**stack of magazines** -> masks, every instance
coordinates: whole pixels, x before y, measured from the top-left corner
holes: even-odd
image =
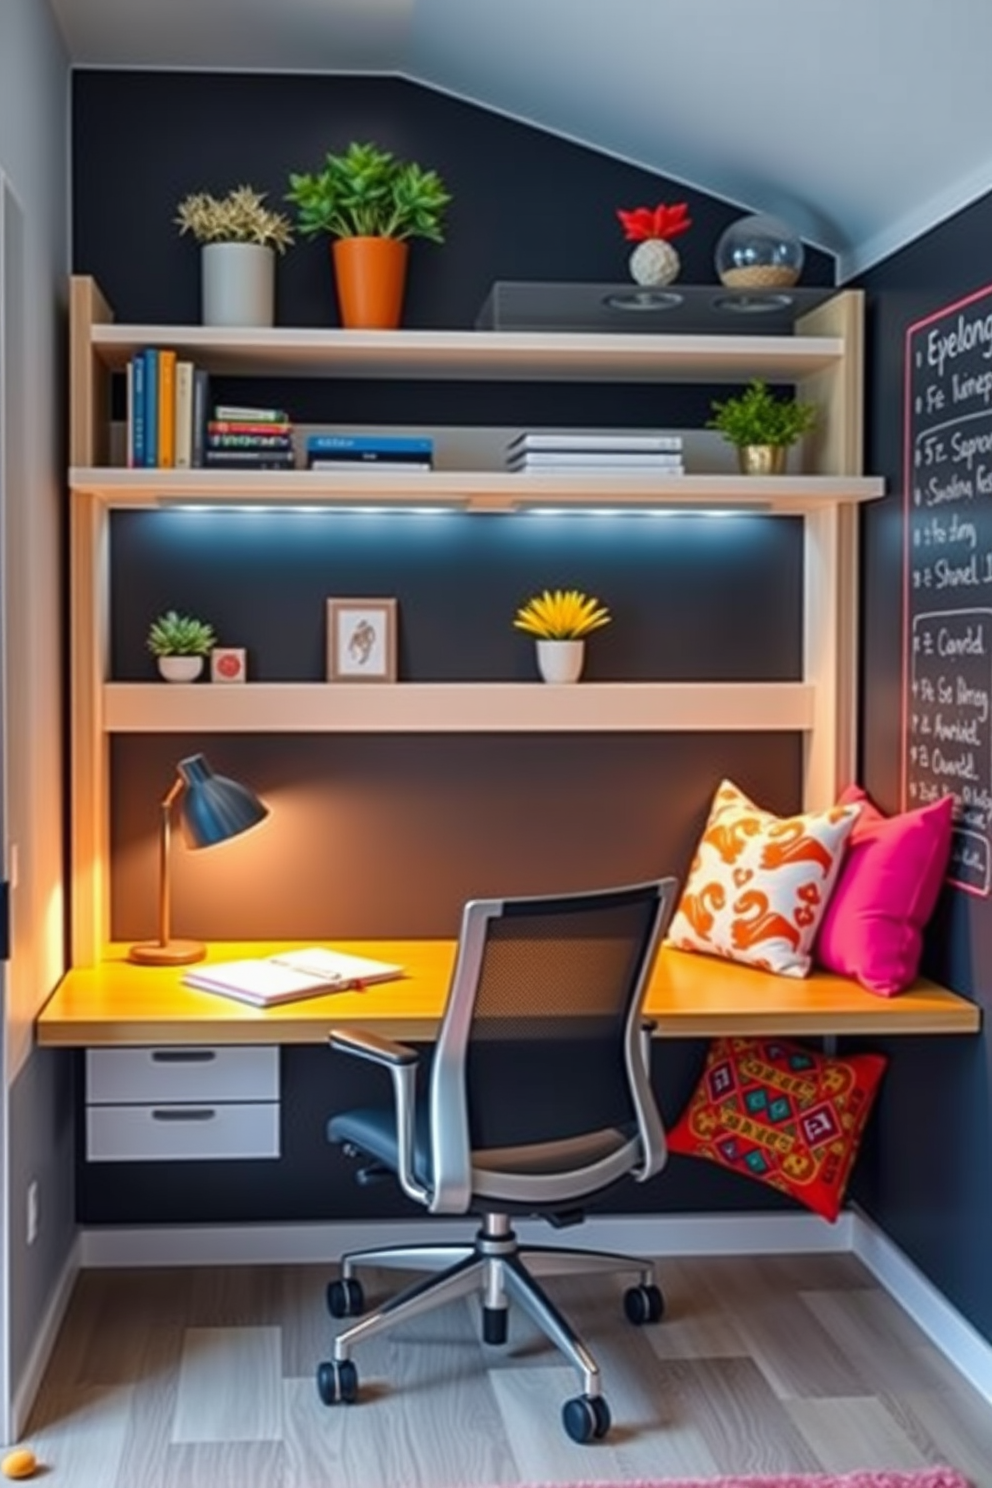
[[[512,471],[551,471],[563,469],[619,472],[623,471],[675,475],[684,473],[681,435],[668,433],[529,432],[525,431],[514,438],[507,447],[507,468]]]

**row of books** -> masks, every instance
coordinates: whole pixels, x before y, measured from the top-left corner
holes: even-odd
[[[681,434],[602,433],[524,431],[511,440],[506,449],[506,464],[510,471],[551,471],[555,470],[622,471],[676,475],[684,473]]]
[[[205,427],[207,416],[207,374],[171,349],[147,347],[133,356],[127,366],[127,464],[134,467],[186,468],[194,464],[199,452],[194,430]]]

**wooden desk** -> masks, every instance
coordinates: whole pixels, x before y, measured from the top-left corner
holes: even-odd
[[[361,992],[345,992],[260,1011],[225,997],[184,987],[181,969],[137,967],[125,961],[126,947],[112,947],[98,967],[69,971],[36,1021],[38,1043],[47,1046],[290,1044],[323,1043],[332,1024],[360,1023],[397,1039],[430,1040],[436,1034],[453,966],[455,942],[439,940],[333,942],[340,949],[405,965],[405,977]],[[911,990],[893,999],[872,995],[846,979],[819,972],[804,980],[795,980],[665,948],[659,955],[645,1008],[661,1037],[709,1037],[723,1034],[834,1035],[974,1034],[980,1030],[981,1010],[975,1003],[922,978]],[[271,954],[288,943],[213,943],[207,959],[216,961]]]

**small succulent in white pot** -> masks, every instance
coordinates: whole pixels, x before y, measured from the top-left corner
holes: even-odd
[[[213,626],[197,618],[169,610],[155,620],[150,627],[147,639],[147,648],[156,658],[161,675],[169,681],[192,681],[198,677],[203,668],[205,658],[218,642]]]
[[[268,326],[274,323],[276,253],[283,254],[294,241],[290,218],[265,206],[265,195],[244,184],[217,198],[206,192],[192,193],[179,203],[176,222],[182,234],[190,233],[202,246],[202,317],[204,324]]]
[[[283,254],[293,241],[292,227],[288,217],[265,206],[265,195],[244,184],[232,190],[220,199],[206,192],[191,193],[178,204],[176,221],[182,235],[189,231],[200,244],[219,243],[247,243],[271,247]]]

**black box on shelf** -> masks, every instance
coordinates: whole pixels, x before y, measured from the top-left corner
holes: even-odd
[[[741,291],[722,286],[673,285],[650,287],[634,284],[495,281],[477,316],[476,330],[571,332],[607,332],[704,334],[791,334],[796,318],[832,297],[837,291],[831,287]]]

